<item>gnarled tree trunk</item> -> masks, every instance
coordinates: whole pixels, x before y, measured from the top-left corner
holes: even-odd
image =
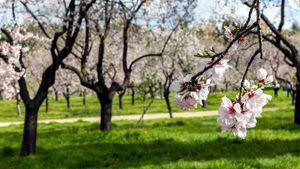
[[[111,129],[111,124],[112,112],[112,108],[113,98],[109,97],[108,93],[107,95],[103,94],[105,95],[98,95],[98,99],[101,105],[101,112],[100,129],[103,131],[110,131]]]
[[[26,107],[26,111],[24,127],[23,139],[22,143],[21,152],[21,156],[26,156],[31,154],[35,154],[36,148],[36,144],[37,126],[38,110],[38,106],[36,106],[33,104],[31,105],[25,105]]]

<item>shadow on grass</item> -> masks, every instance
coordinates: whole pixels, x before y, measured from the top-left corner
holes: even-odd
[[[114,168],[133,167],[138,167],[146,165],[160,165],[181,160],[186,161],[205,161],[221,159],[237,160],[242,159],[269,158],[287,154],[294,155],[300,155],[299,139],[293,140],[260,140],[256,139],[252,140],[243,140],[231,139],[219,137],[215,140],[206,142],[197,141],[190,143],[179,142],[172,139],[160,139],[148,142],[121,144],[117,143],[88,143],[76,144],[53,149],[45,149],[39,147],[38,155],[25,159],[23,158],[14,159],[8,158],[1,158],[6,161],[7,165],[11,163],[17,164],[21,168],[27,168],[33,164],[42,168],[57,168],[61,167],[72,168],[99,168],[110,167]]]
[[[182,119],[170,120],[160,120],[147,123],[142,127],[133,127],[133,122],[128,122],[113,124],[113,129],[121,132],[111,133],[98,132],[99,126],[98,124],[83,123],[67,124],[63,126],[60,124],[51,124],[43,126],[39,131],[38,138],[42,140],[38,146],[37,151],[37,155],[24,158],[18,157],[19,146],[3,147],[0,159],[0,168],[69,168],[116,168],[139,167],[147,165],[161,166],[161,165],[179,161],[198,161],[202,162],[224,159],[233,161],[248,160],[254,160],[258,158],[273,158],[283,155],[289,155],[300,156],[300,139],[266,139],[253,139],[249,138],[245,140],[234,139],[225,135],[221,137],[211,137],[210,141],[205,141],[200,138],[183,142],[176,139],[178,134],[185,132],[192,134],[196,133],[208,135],[212,135],[218,133],[220,129],[215,123],[215,117],[192,119],[186,121]],[[292,118],[284,117],[265,117],[259,120],[258,126],[255,130],[272,130],[272,133],[282,134],[279,130],[292,131],[298,133],[300,132],[300,126],[295,126],[292,122]],[[5,138],[1,141],[6,144],[14,142],[15,138],[21,138],[21,131],[9,130],[5,132],[0,133],[0,137]],[[158,132],[163,131],[176,132],[172,137],[162,135],[155,136],[160,138],[154,139],[150,139],[146,136],[148,132]],[[58,144],[61,140],[61,145]]]

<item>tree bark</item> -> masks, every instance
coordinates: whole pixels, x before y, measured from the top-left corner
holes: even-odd
[[[277,98],[278,98],[278,93],[279,89],[275,89],[277,88],[273,89],[274,91],[274,97]]]
[[[112,107],[113,99],[109,97],[108,93],[107,95],[98,96],[98,99],[101,105],[101,116],[100,129],[103,131],[110,131],[111,129],[111,123],[112,111]]]
[[[70,97],[68,95],[66,98],[67,105],[67,109],[70,110]]]
[[[163,86],[161,82],[159,82],[159,86],[160,98],[162,99],[164,95],[163,91],[164,92]]]
[[[135,92],[134,88],[130,89],[132,90],[131,99],[131,103],[133,107],[135,104]]]
[[[24,127],[23,139],[22,143],[21,152],[21,156],[26,156],[31,154],[35,154],[36,150],[36,143],[37,125],[38,109],[37,107],[39,106],[27,105],[26,107],[26,111]]]
[[[202,100],[202,108],[206,108],[207,106],[207,101],[206,100]]]
[[[83,108],[83,112],[86,113],[86,90],[84,89],[82,93],[83,101],[82,99]]]
[[[21,99],[19,93],[16,95],[17,107],[18,117],[21,117],[22,112],[21,109]]]
[[[295,118],[294,120],[295,124],[299,125],[300,123],[300,71],[298,68],[296,76],[297,76],[296,88],[295,95],[296,95],[295,98],[295,109],[294,116],[295,114],[294,118]]]
[[[54,91],[55,96],[55,100],[57,103],[58,99],[58,92],[56,91]]]
[[[122,91],[123,92],[119,94],[119,108],[122,109],[123,109],[123,97],[125,93],[125,90],[124,92]]]
[[[172,112],[172,108],[170,104],[169,97],[169,92],[170,94],[169,90],[165,89],[164,90],[163,95],[167,106],[170,117],[171,118],[173,118]]]
[[[68,85],[66,88],[66,93],[63,94],[66,100],[67,105],[67,109],[70,110],[70,94],[71,96],[70,92],[69,87]]]
[[[45,107],[46,110],[45,111],[47,114],[49,110],[49,103],[48,94],[45,101],[46,106],[45,104],[46,109]]]

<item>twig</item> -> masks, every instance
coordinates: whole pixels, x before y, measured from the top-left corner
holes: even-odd
[[[257,49],[253,55],[252,56],[249,62],[248,63],[247,67],[244,73],[241,83],[239,94],[239,98],[238,100],[240,101],[242,93],[242,91],[244,83],[247,73],[248,72],[250,67],[254,60],[257,55],[261,52],[260,49]]]
[[[256,22],[250,26],[250,27],[239,32],[235,37],[229,44],[225,49],[223,52],[218,53],[211,57],[213,58],[217,58],[213,63],[207,66],[201,71],[196,74],[191,78],[191,82],[194,83],[196,81],[197,77],[201,76],[204,73],[208,70],[210,69],[224,58],[224,57],[228,52],[231,47],[232,47],[235,42],[243,36],[248,35],[253,28],[257,27],[257,22]]]
[[[257,3],[256,8],[257,20],[258,26],[257,24],[257,29],[258,35],[257,33],[258,37],[259,46],[260,54],[260,58],[263,59],[262,44],[262,37],[261,33],[260,20],[261,15],[260,14],[260,1],[258,0],[256,0]]]
[[[139,125],[143,119],[145,114],[146,114],[148,110],[151,106],[154,100],[155,99],[151,99],[151,100],[143,111],[143,112],[140,118],[137,123],[137,125]]]

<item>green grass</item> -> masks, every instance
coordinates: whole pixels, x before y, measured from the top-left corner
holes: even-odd
[[[216,122],[216,117],[212,117],[185,119],[173,119],[145,121],[142,126],[136,126],[136,121],[121,121],[113,123],[113,130],[110,132],[103,132],[99,131],[99,125],[85,122],[80,122],[68,124],[41,124],[38,129],[37,154],[26,158],[18,156],[22,133],[22,126],[16,126],[1,128],[0,133],[0,168],[6,169],[13,168],[32,169],[41,168],[45,169],[62,168],[138,168],[152,169],[161,168],[187,168],[238,169],[251,168],[255,169],[259,168],[276,169],[300,168],[300,127],[293,125],[293,112],[291,108],[284,108],[274,112],[264,112],[263,117],[258,120],[258,126],[254,129],[248,130],[248,137],[244,140],[236,138],[230,133],[220,133],[220,128]]]
[[[100,106],[96,97],[91,96],[87,98],[87,110],[84,114],[82,107],[82,99],[79,97],[71,97],[71,109],[67,110],[66,106],[66,102],[63,97],[58,99],[60,100],[56,102],[53,98],[50,98],[49,105],[49,111],[47,114],[45,111],[45,105],[43,104],[40,109],[39,115],[39,119],[69,118],[72,117],[90,117],[99,116],[100,112]],[[131,97],[128,95],[124,95],[124,109],[120,110],[118,106],[118,97],[116,96],[113,103],[113,115],[141,114],[144,107],[148,104],[149,100],[148,98],[144,104],[140,95],[136,97],[136,103],[133,107],[131,104]],[[16,104],[15,100],[7,101],[0,100],[0,121],[23,121],[24,115],[24,105],[23,108],[23,113],[21,117],[17,118]],[[234,98],[237,93],[236,91],[232,92],[228,92],[224,93],[220,92],[216,93],[210,93],[208,100],[208,107],[204,109],[200,107],[190,111],[196,111],[217,110],[220,103],[222,96],[226,95],[231,98]],[[286,97],[286,93],[282,90],[279,94],[279,98],[273,100],[265,107],[273,107],[275,106],[282,107],[291,106],[291,100]],[[155,99],[155,100],[150,108],[147,113],[151,114],[154,113],[166,113],[167,111],[164,99]],[[174,112],[178,112],[183,111],[172,101],[171,103]],[[266,92],[273,95],[273,91],[266,91]],[[172,100],[173,95],[169,98]]]

